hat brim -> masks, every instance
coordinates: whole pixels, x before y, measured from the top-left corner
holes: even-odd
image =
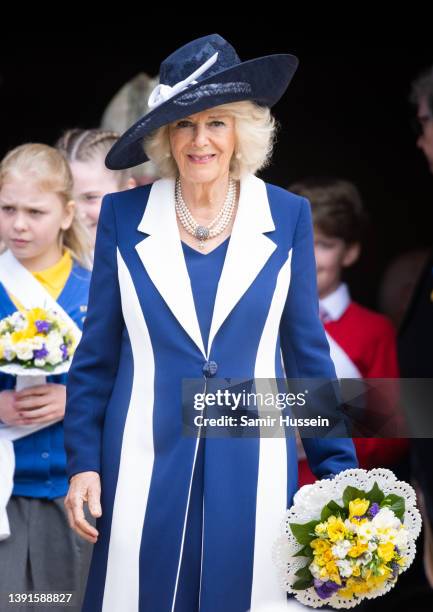
[[[237,101],[252,100],[263,106],[272,107],[281,98],[288,86],[298,66],[299,61],[295,56],[288,54],[276,54],[246,61],[219,72],[190,86],[146,114],[126,131],[113,146],[108,153],[105,160],[106,167],[112,170],[120,170],[136,166],[149,160],[143,149],[143,139],[153,131],[165,125],[182,118],[213,107]]]

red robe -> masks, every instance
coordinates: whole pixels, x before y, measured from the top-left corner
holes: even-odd
[[[324,324],[326,331],[345,352],[358,369],[363,378],[399,378],[396,343],[396,333],[390,321],[384,316],[366,308],[351,300],[343,313],[338,319],[329,321]],[[383,438],[354,438],[360,468],[368,469],[379,467],[389,467],[399,461],[408,451],[408,443],[406,439],[400,438],[387,439]],[[309,467],[305,458],[299,461],[299,485],[313,483],[316,479]]]

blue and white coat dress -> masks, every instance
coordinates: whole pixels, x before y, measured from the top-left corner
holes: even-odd
[[[257,609],[262,604],[285,600],[271,557],[272,545],[278,534],[281,520],[297,489],[297,461],[295,438],[206,438],[204,451],[198,447],[204,439],[182,436],[182,379],[209,376],[209,361],[217,364],[218,378],[284,377],[280,349],[288,377],[336,378],[322,324],[319,319],[311,215],[308,201],[248,174],[241,182],[239,205],[217,291],[207,347],[203,343],[176,219],[172,179],[105,196],[99,222],[88,310],[83,335],[68,376],[65,434],[69,476],[91,469],[102,474],[102,517],[96,522],[100,535],[94,551],[83,610],[87,612],[244,612]],[[305,447],[312,470],[318,477],[358,466],[351,439],[306,439]]]

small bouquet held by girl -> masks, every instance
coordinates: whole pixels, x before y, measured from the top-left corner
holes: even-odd
[[[294,504],[286,513],[282,535],[274,545],[274,558],[279,570],[280,581],[284,589],[295,596],[301,603],[314,608],[329,605],[335,608],[352,608],[365,599],[375,598],[388,592],[396,583],[400,574],[410,566],[415,556],[416,549],[415,542],[421,530],[421,517],[416,505],[415,491],[408,483],[398,480],[391,470],[379,468],[367,471],[362,469],[344,470],[332,480],[322,480],[310,485],[303,486],[294,496]]]
[[[45,377],[46,373],[52,375],[67,372],[78,341],[73,329],[52,309],[33,308],[28,310],[19,310],[1,320],[0,321],[0,371],[17,376],[17,388],[22,388],[28,378],[32,384],[36,384],[33,377]]]

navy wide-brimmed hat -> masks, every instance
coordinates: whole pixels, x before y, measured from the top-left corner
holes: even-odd
[[[148,160],[143,148],[143,139],[157,128],[182,118],[213,107],[237,101],[252,100],[262,106],[272,107],[282,96],[289,84],[298,66],[298,59],[292,54],[275,54],[241,62],[234,48],[221,36],[213,34],[192,41],[178,49],[163,61],[160,68],[160,84],[154,89],[149,98],[149,112],[127,130],[113,146],[106,157],[105,163],[108,169],[118,170],[136,166]]]

